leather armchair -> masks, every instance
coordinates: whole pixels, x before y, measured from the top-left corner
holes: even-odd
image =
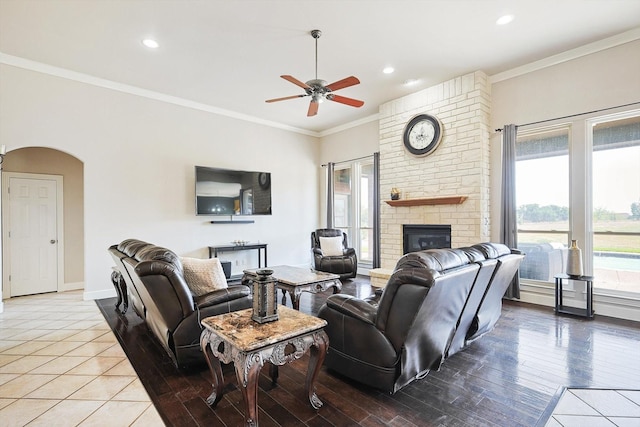
[[[316,270],[340,275],[340,279],[356,278],[358,262],[356,254],[354,249],[348,247],[347,236],[343,231],[336,229],[318,229],[311,233],[311,245],[314,264]],[[335,256],[328,256],[323,253],[320,244],[320,237],[342,237],[342,254]]]

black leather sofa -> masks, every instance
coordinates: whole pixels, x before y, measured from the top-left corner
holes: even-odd
[[[199,340],[202,329],[200,322],[203,318],[252,307],[251,291],[245,284],[230,285],[225,289],[219,289],[195,298],[185,281],[182,264],[179,257],[171,250],[134,239],[127,239],[117,245],[112,246],[108,249],[127,286],[128,295],[136,313],[142,318],[178,368],[187,368],[205,363]]]
[[[393,394],[414,380],[424,377],[431,370],[438,370],[445,359],[492,330],[500,315],[503,295],[523,258],[522,254],[501,244],[483,243],[469,248],[449,249],[434,249],[406,254],[400,259],[384,290],[371,298],[363,299],[341,294],[330,296],[318,314],[328,322],[326,329],[330,343],[325,365],[330,369],[355,380]]]

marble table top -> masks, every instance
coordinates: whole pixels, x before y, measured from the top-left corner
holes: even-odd
[[[262,324],[251,320],[252,309],[247,309],[205,318],[201,322],[203,326],[234,346],[241,351],[248,352],[283,341],[290,338],[315,331],[326,326],[327,322],[323,319],[294,310],[285,306],[278,305],[278,320]]]
[[[326,281],[336,280],[340,278],[340,276],[335,274],[318,271],[308,268],[281,265],[281,266],[266,267],[266,269],[274,270],[272,275],[278,282],[290,285],[304,285]],[[256,275],[256,271],[261,269],[248,269],[243,272],[248,275]]]

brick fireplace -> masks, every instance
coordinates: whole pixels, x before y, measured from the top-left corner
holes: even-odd
[[[466,246],[489,240],[490,232],[490,181],[490,107],[491,103],[490,84],[485,72],[477,71],[442,83],[381,105],[379,117],[380,153],[381,229],[381,268],[392,269],[403,254],[403,224],[451,225],[451,247]],[[402,133],[407,122],[414,116],[421,113],[436,115],[443,124],[443,138],[439,147],[428,157],[415,157],[405,150],[402,141]],[[388,202],[393,187],[400,189],[402,200],[412,203],[392,206]],[[462,202],[450,202],[446,196],[463,196]],[[433,198],[445,198],[435,202]]]

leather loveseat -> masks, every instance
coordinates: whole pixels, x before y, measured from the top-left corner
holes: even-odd
[[[501,244],[483,243],[469,248],[449,249],[434,249],[406,254],[399,260],[393,273],[383,291],[368,299],[362,299],[342,294],[330,296],[318,312],[328,323],[325,330],[329,337],[329,349],[324,363],[328,368],[350,378],[393,394],[414,380],[424,377],[431,370],[438,370],[445,359],[492,330],[500,315],[503,295],[516,272],[524,255]]]
[[[252,307],[252,301],[249,288],[245,285],[230,285],[224,289],[220,289],[195,297],[186,283],[180,258],[171,250],[134,239],[128,239],[108,249],[127,286],[128,295],[136,313],[143,319],[150,330],[167,352],[178,368],[185,368],[206,362],[201,351],[199,339],[202,329],[200,322],[203,318]]]

